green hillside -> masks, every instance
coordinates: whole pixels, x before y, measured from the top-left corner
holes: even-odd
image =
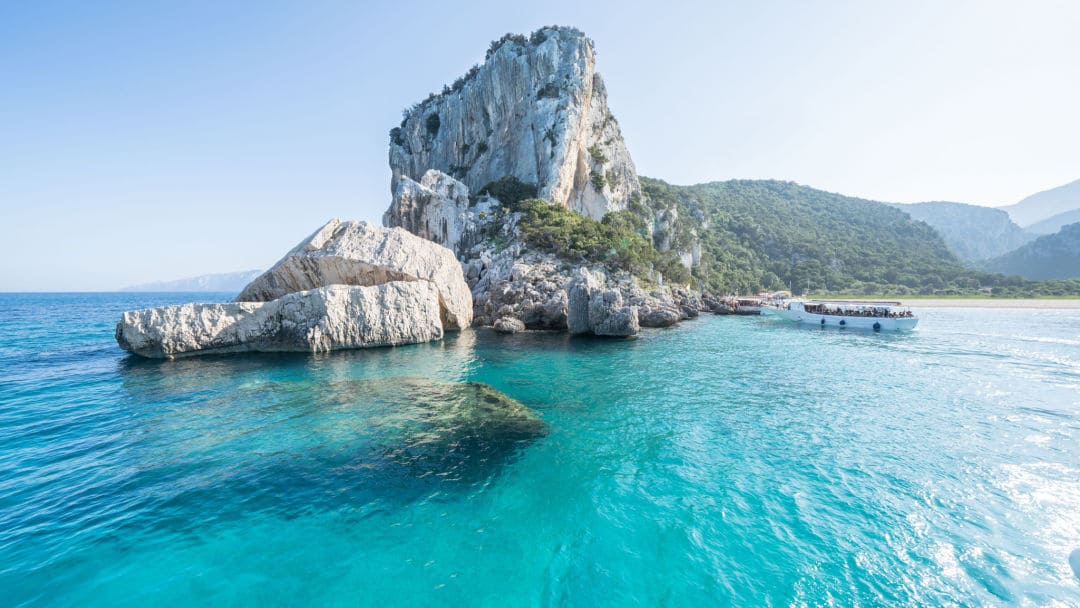
[[[661,229],[654,236],[654,242],[669,242],[674,250],[686,251],[697,238],[701,244],[701,258],[693,273],[700,286],[713,293],[751,292],[763,289],[841,293],[954,295],[983,293],[990,289],[1004,295],[1062,295],[1080,292],[1080,281],[1040,283],[967,269],[947,247],[939,234],[930,226],[889,205],[873,201],[834,194],[788,182],[765,180],[737,180],[678,187],[653,178],[641,179],[650,214],[670,215],[673,210],[679,215],[668,235]]]

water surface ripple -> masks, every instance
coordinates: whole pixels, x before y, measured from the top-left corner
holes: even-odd
[[[122,309],[183,301],[182,294],[4,294],[0,304],[0,604],[19,606],[275,605],[688,606],[1080,605],[1080,583],[1068,565],[1068,554],[1080,546],[1080,311],[928,309],[916,333],[889,335],[794,327],[763,319],[710,317],[627,341],[572,339],[556,334],[501,335],[468,330],[441,343],[324,355],[257,355],[154,362],[124,356],[112,341],[112,325]],[[533,410],[524,418],[479,417],[451,406],[445,383],[487,383]]]

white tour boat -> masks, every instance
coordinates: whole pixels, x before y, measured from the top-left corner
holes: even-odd
[[[740,315],[760,315],[762,311],[762,300],[759,298],[752,298],[744,297],[735,299],[735,314]]]
[[[810,301],[793,300],[765,307],[765,314],[775,315],[787,320],[818,326],[860,329],[868,329],[879,331],[912,330],[917,324],[918,319],[911,310],[897,302],[842,301],[814,300]]]

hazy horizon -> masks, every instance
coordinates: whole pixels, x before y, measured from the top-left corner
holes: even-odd
[[[594,39],[610,102],[640,174],[679,184],[736,179],[780,179],[860,198],[901,203],[941,200],[1000,207],[1080,178],[1079,65],[1080,5],[1064,2],[879,5],[774,3],[752,6],[617,4],[553,2],[506,11],[506,4],[487,3],[464,10],[439,4],[217,4],[198,2],[178,6],[94,6],[76,3],[0,8],[0,66],[8,84],[0,102],[0,165],[0,236],[22,256],[0,269],[0,289],[7,291],[111,290],[135,284],[266,267],[332,216],[378,222],[390,201],[386,132],[400,120],[400,111],[482,61],[488,42],[507,32],[528,32],[547,24],[575,25]]]

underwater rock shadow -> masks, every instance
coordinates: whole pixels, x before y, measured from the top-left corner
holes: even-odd
[[[145,495],[150,487],[153,529],[195,530],[258,513],[289,519],[317,512],[349,510],[362,516],[397,509],[415,501],[454,500],[494,481],[534,442],[547,434],[546,424],[529,408],[489,386],[477,382],[445,383],[414,376],[323,382],[256,382],[217,396],[197,407],[169,409],[136,419],[141,444],[135,452],[139,473],[128,481],[132,491]],[[187,430],[184,438],[172,438],[177,429]]]

